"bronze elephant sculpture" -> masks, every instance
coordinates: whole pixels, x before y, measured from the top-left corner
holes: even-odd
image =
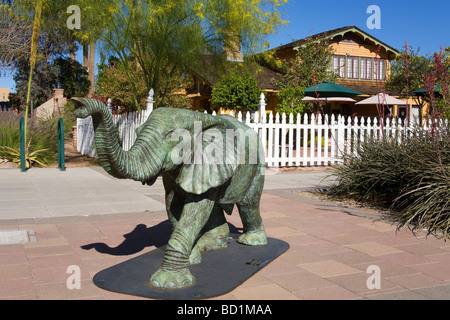
[[[243,123],[228,115],[214,116],[189,110],[172,108],[156,108],[146,121],[137,131],[136,141],[129,151],[123,151],[118,141],[115,127],[110,112],[100,100],[83,98],[72,98],[78,108],[73,112],[77,118],[92,116],[95,135],[95,145],[100,164],[110,175],[123,179],[131,179],[150,185],[154,183],[158,176],[162,176],[165,190],[166,208],[173,230],[160,267],[150,278],[150,285],[159,288],[182,288],[195,284],[195,279],[188,269],[189,265],[201,262],[201,251],[219,249],[227,246],[229,230],[224,213],[231,214],[236,204],[243,226],[243,234],[238,238],[238,242],[245,245],[266,245],[267,241],[265,230],[260,214],[260,200],[264,183],[264,152],[257,133]]]

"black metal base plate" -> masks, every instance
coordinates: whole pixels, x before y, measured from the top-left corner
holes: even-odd
[[[196,283],[188,288],[178,289],[158,289],[150,287],[148,283],[150,277],[160,266],[163,258],[165,246],[101,271],[94,276],[93,281],[99,287],[106,290],[120,293],[156,299],[181,300],[206,299],[226,294],[234,289],[289,249],[289,244],[281,240],[268,237],[268,244],[263,246],[248,246],[237,243],[238,234],[232,234],[227,248],[202,253],[202,263],[188,267],[196,279]]]

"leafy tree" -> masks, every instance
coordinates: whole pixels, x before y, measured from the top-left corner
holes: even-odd
[[[0,5],[0,71],[10,72],[13,67],[15,62],[20,58],[28,55],[30,50],[32,29],[30,24],[13,15],[10,14],[11,9],[13,4],[11,0],[1,0]],[[0,72],[0,78],[3,74]]]
[[[224,47],[232,51],[237,49],[236,43],[240,42],[247,53],[256,52],[267,35],[273,33],[276,27],[283,23],[279,10],[285,1],[275,0],[254,0],[250,1],[238,0],[132,0],[102,0],[96,1],[78,0],[82,8],[82,16],[93,22],[88,30],[80,30],[81,37],[90,38],[93,34],[99,40],[102,49],[119,59],[130,82],[135,108],[140,109],[138,86],[133,75],[135,65],[142,70],[146,93],[153,87],[155,91],[157,106],[166,104],[165,100],[172,91],[171,86],[167,84],[173,78],[182,75],[186,67],[194,68],[201,63],[205,54],[217,56],[222,52]]]
[[[410,46],[405,48],[391,65],[391,74],[386,83],[386,88],[404,97],[412,95],[413,90],[425,89],[426,93],[424,99],[429,105],[428,112],[430,117],[450,117],[450,95],[449,91],[450,81],[450,47],[441,50],[441,52],[428,57],[419,55],[420,49],[415,50]],[[438,94],[435,93],[435,89],[438,89]]]
[[[27,84],[30,88],[30,96],[26,101],[33,101],[35,106],[44,102],[53,96],[53,89],[59,86],[65,89],[66,96],[81,95],[85,92],[86,81],[85,72],[76,61],[67,58],[68,54],[74,49],[72,45],[74,38],[71,31],[67,27],[66,23],[67,19],[66,13],[67,7],[71,1],[67,0],[14,0],[14,4],[11,9],[11,16],[24,22],[34,25],[33,35],[35,39],[33,48],[14,62],[15,71],[13,77],[15,81],[18,94],[25,97],[28,91]]]
[[[281,73],[280,79],[277,83],[280,89],[277,95],[279,101],[279,105],[276,111],[282,113],[288,114],[293,113],[295,117],[298,113],[302,114],[308,104],[302,101],[304,97],[304,89],[321,82],[326,81],[332,81],[337,77],[330,68],[332,61],[333,51],[326,38],[313,39],[309,38],[300,43],[295,58],[287,61],[278,59],[278,63]]]
[[[235,71],[222,77],[218,84],[213,88],[211,102],[217,108],[226,108],[247,111],[253,111],[259,108],[258,104],[260,99],[261,91],[254,76],[250,72],[246,71],[243,72]]]
[[[405,47],[402,51],[391,64],[391,72],[389,77],[386,82],[386,89],[404,97],[411,95],[413,91],[421,89],[424,87],[424,74],[431,72],[431,61],[429,57],[420,55],[420,47],[415,50],[412,46],[408,46],[408,51]]]
[[[129,93],[133,90],[126,70],[119,59],[111,56],[108,63],[102,62],[99,66],[99,72],[96,85],[98,95],[106,99],[111,98],[114,105],[119,105],[122,111],[136,111],[137,109],[134,100],[134,96]],[[170,81],[165,81],[171,90],[164,102],[159,106],[185,108],[189,108],[191,105],[190,101],[185,94],[182,94],[182,89],[189,87],[190,83],[187,78],[181,76],[171,77]],[[144,106],[150,92],[146,90],[145,79],[142,69],[133,61],[129,63],[132,68],[131,76],[136,88],[136,97],[140,106]]]
[[[69,98],[76,96],[81,97],[85,96],[89,93],[91,82],[88,78],[88,73],[86,69],[77,61],[73,61],[69,58],[58,57],[54,62],[54,65],[59,69],[59,73],[57,79],[57,86],[55,83],[54,87],[58,87],[64,89],[64,95]]]
[[[446,64],[443,48],[440,53],[435,53],[433,56],[433,71],[425,75],[425,86],[428,92],[430,106],[429,111],[432,117],[436,116],[450,119],[450,67]],[[435,88],[438,88],[439,93],[437,98],[434,93]]]

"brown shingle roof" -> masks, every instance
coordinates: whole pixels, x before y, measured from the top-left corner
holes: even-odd
[[[289,49],[293,49],[301,45],[308,40],[312,39],[312,40],[316,39],[325,38],[332,38],[347,31],[352,31],[358,33],[366,38],[369,38],[385,47],[386,49],[391,51],[395,54],[399,54],[399,51],[376,38],[355,26],[347,26],[328,31],[322,32],[306,38],[294,41],[290,43],[274,48],[273,50],[278,51]]]

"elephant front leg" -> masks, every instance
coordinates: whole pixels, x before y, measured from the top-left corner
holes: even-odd
[[[181,216],[172,234],[167,246],[161,267],[151,276],[150,281],[151,286],[159,288],[182,288],[187,287],[195,283],[195,279],[188,269],[190,263],[189,260],[195,240],[206,223],[214,206],[214,201],[212,195],[208,193],[202,196],[191,197],[184,206],[182,212]]]

